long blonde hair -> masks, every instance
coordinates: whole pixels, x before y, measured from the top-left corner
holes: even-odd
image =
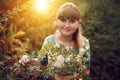
[[[82,48],[84,45],[83,41],[85,38],[82,34],[82,30],[80,16],[80,12],[78,7],[74,4],[70,2],[67,2],[62,5],[60,7],[57,12],[57,14],[56,18],[58,19],[62,19],[66,18],[69,19],[73,19],[79,21],[80,24],[78,28],[74,34],[73,35],[73,46],[77,48]]]

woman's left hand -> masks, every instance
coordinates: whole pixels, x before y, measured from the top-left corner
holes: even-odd
[[[79,75],[79,74],[75,72],[73,75],[73,79],[74,77],[76,79]]]

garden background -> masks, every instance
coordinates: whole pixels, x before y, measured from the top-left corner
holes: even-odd
[[[13,64],[18,61],[21,56],[27,54],[36,55],[37,50],[40,50],[44,40],[46,36],[47,36],[54,33],[56,28],[54,24],[55,18],[56,13],[58,8],[61,4],[65,2],[70,1],[74,3],[79,7],[81,14],[81,18],[83,25],[83,29],[84,33],[83,34],[90,40],[91,52],[91,79],[94,80],[119,80],[120,64],[120,58],[119,60],[120,54],[120,4],[120,0],[47,0],[47,6],[40,9],[36,8],[35,0],[0,0],[0,76],[1,80],[13,80],[14,71],[10,71],[13,69]],[[40,5],[44,4],[42,3],[43,4],[38,4]]]

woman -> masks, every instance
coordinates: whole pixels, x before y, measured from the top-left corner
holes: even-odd
[[[44,45],[49,44],[47,43],[52,42],[55,44],[52,46],[58,45],[62,45],[66,48],[72,48],[75,52],[77,54],[84,54],[84,58],[85,57],[88,59],[85,66],[86,66],[86,68],[89,75],[90,63],[90,56],[89,43],[88,39],[85,38],[82,34],[82,29],[80,21],[80,13],[78,7],[76,7],[73,3],[69,2],[66,3],[64,3],[59,9],[57,13],[56,19],[56,23],[57,29],[55,33],[56,34],[51,35],[47,37],[46,38],[45,40],[42,48],[44,48]],[[78,75],[75,71],[74,73],[63,75],[65,76],[61,76],[58,74],[57,73],[55,74],[54,75],[55,80],[71,80],[77,78]],[[31,63],[33,62],[34,65],[45,66],[50,62],[47,63],[46,59],[45,58],[41,61],[38,59],[33,59],[32,58]],[[23,64],[27,63],[28,61],[26,56],[24,56],[24,58],[23,56],[19,62]]]

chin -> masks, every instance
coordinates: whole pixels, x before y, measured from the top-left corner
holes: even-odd
[[[62,32],[62,35],[65,36],[71,36],[73,34],[69,32]]]
[[[71,34],[62,34],[65,36],[71,36]]]

